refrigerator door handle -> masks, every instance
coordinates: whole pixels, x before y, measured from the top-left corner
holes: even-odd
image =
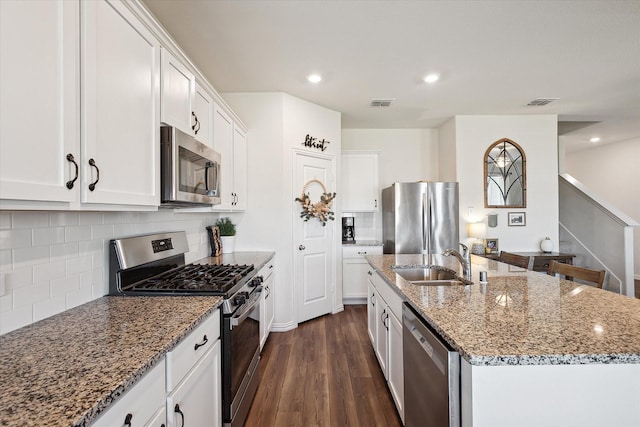
[[[432,191],[429,191],[429,195],[428,206],[429,214],[428,221],[429,219],[428,229],[428,233],[429,253],[435,253],[434,248],[436,244],[433,237],[434,217],[433,207],[434,209],[434,202],[433,198],[434,196]]]
[[[423,191],[422,196],[422,212],[421,216],[422,220],[422,227],[423,253],[430,246],[428,241],[429,237],[429,233],[427,225],[425,222],[427,211],[427,205],[426,207],[427,202],[426,195]]]

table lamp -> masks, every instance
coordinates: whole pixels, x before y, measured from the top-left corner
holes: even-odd
[[[484,255],[484,246],[482,240],[486,234],[486,224],[482,222],[477,222],[475,223],[469,223],[467,226],[467,233],[470,238],[476,239],[477,240],[473,243],[471,253],[479,255]]]

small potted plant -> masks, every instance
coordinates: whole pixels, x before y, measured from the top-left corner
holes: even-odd
[[[235,241],[236,227],[229,217],[224,217],[218,219],[215,225],[219,228],[221,241],[222,241],[222,253],[233,253],[234,249]]]

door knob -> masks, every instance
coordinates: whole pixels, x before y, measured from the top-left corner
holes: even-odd
[[[301,251],[305,250],[307,248],[303,245],[299,245],[298,249]]]

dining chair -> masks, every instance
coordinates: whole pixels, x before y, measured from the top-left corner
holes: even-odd
[[[552,260],[549,265],[548,274],[554,276],[558,274],[564,275],[566,280],[572,280],[577,279],[595,284],[598,288],[602,289],[606,273],[606,270],[596,270],[584,267],[576,266],[569,264],[562,263]]]
[[[501,251],[499,257],[498,261],[505,263],[515,266],[530,270],[532,266],[532,256],[525,256],[512,253],[504,251]]]

